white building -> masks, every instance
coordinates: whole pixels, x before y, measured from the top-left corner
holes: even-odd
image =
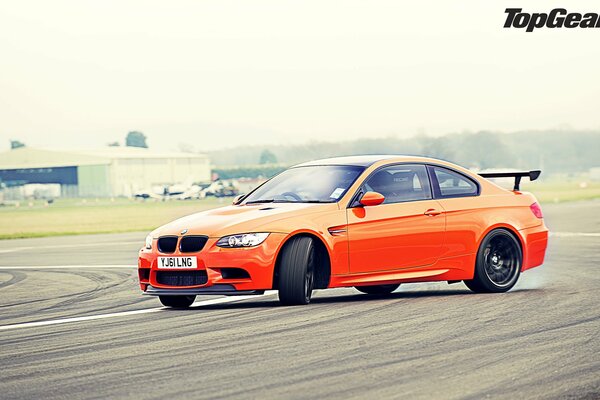
[[[110,147],[94,150],[46,150],[24,147],[0,153],[0,181],[8,186],[21,185],[32,183],[52,183],[61,185],[61,195],[66,196],[99,197],[110,196],[130,196],[136,192],[156,186],[180,183],[188,183],[211,182],[211,167],[207,156],[193,153],[159,152],[143,148],[129,147]]]

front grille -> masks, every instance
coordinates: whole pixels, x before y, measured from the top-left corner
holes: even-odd
[[[177,246],[177,242],[178,238],[175,236],[165,236],[159,238],[157,243],[158,245],[158,250],[163,253],[173,253],[175,250]]]
[[[189,286],[202,285],[206,283],[208,279],[207,274],[205,270],[199,270],[195,271],[158,271],[156,277],[157,282],[164,285],[175,286]]]
[[[181,239],[179,246],[180,251],[183,253],[187,253],[198,252],[202,250],[206,243],[209,237],[203,236],[186,236]]]

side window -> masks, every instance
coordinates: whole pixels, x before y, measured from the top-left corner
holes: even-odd
[[[406,165],[396,165],[383,168],[370,177],[364,185],[364,191],[374,191],[382,194],[385,198],[384,204],[430,199],[432,198],[431,190],[425,165]]]
[[[433,187],[438,197],[455,197],[476,196],[478,193],[478,188],[477,184],[467,177],[461,174],[445,168],[433,166],[435,167],[431,167],[435,176],[435,181],[437,181],[437,187]]]

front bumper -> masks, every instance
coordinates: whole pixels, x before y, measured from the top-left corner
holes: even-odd
[[[173,253],[165,254],[158,252],[155,240],[151,249],[140,249],[138,263],[138,274],[141,289],[148,295],[176,295],[225,294],[229,295],[238,294],[257,294],[261,291],[271,289],[273,284],[273,276],[277,253],[286,236],[280,233],[271,233],[267,239],[259,246],[246,248],[221,248],[216,246],[217,238],[210,238],[202,250],[197,253],[180,253],[178,249]],[[157,280],[158,271],[169,271],[173,273],[195,271],[205,271],[207,277],[206,282],[200,285],[186,286],[173,286],[162,284]],[[197,269],[180,269],[158,268],[157,257],[175,257],[180,256],[197,257]],[[220,270],[235,268],[247,271],[247,277],[224,277]]]

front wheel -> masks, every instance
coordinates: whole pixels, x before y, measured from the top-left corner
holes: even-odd
[[[175,308],[187,308],[193,304],[196,296],[159,296],[159,299],[163,305],[168,307]]]
[[[375,295],[385,295],[390,294],[396,290],[400,285],[398,284],[388,284],[386,285],[359,286],[355,287],[358,291],[366,294]]]
[[[309,237],[297,237],[290,240],[285,246],[282,251],[280,261],[278,281],[278,294],[280,302],[285,305],[304,305],[309,303],[311,299],[314,284],[315,266],[316,262],[315,247],[314,241]]]
[[[468,288],[475,292],[482,293],[494,293],[505,292],[511,289],[516,283],[520,274],[522,262],[522,252],[518,241],[513,234],[504,229],[498,229],[489,233],[484,239],[481,244],[477,254],[475,270],[473,279],[464,281]]]

